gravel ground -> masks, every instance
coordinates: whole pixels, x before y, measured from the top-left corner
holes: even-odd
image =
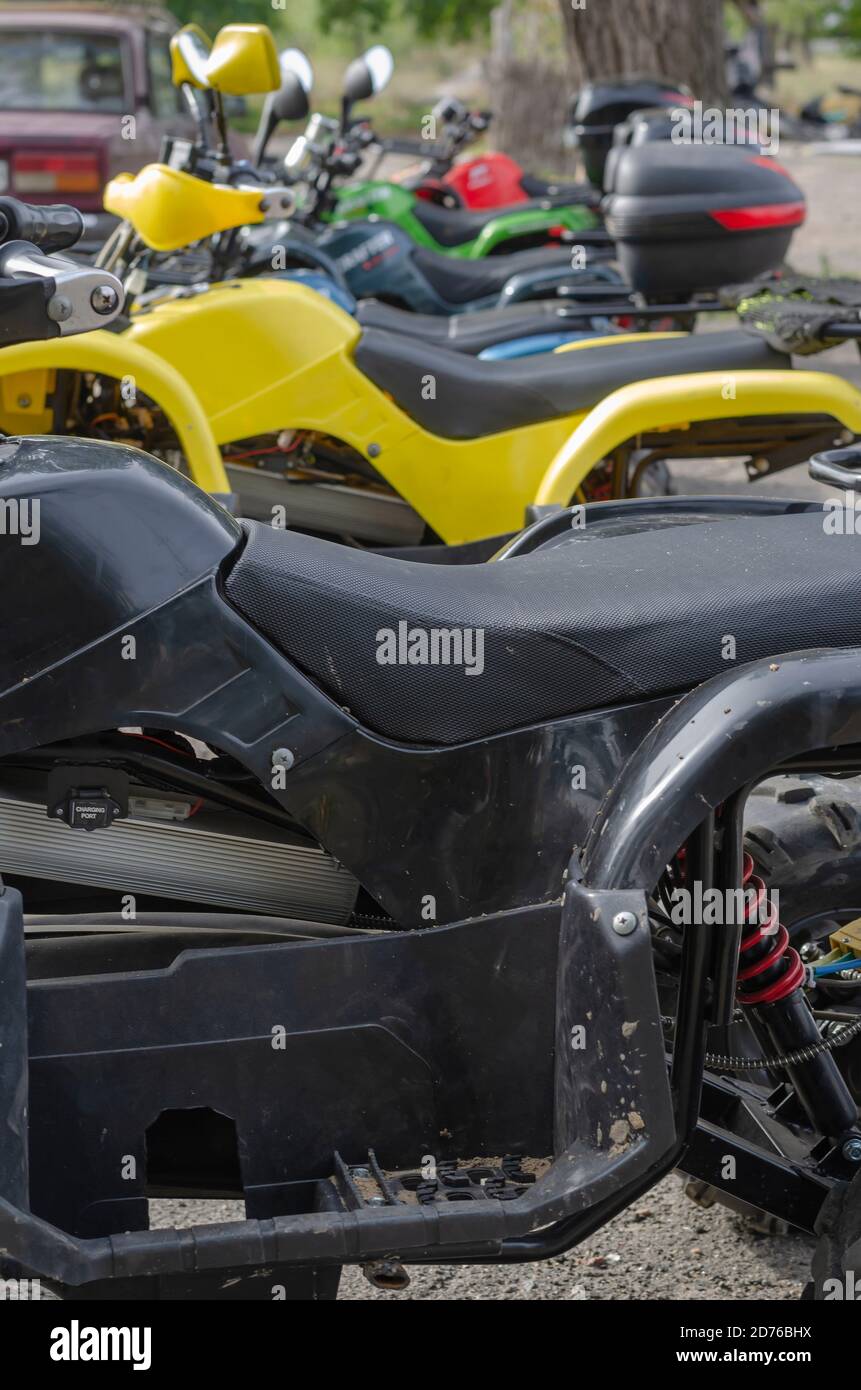
[[[732,1299],[797,1300],[807,1279],[812,1243],[803,1235],[763,1236],[752,1234],[738,1216],[719,1206],[705,1212],[684,1195],[681,1178],[674,1176],[663,1182],[589,1240],[565,1256],[540,1264],[461,1270],[439,1267],[411,1272],[412,1282],[405,1294],[392,1294],[373,1290],[360,1272],[351,1268],[342,1280],[340,1297],[350,1299],[386,1299],[567,1300]]]
[[[802,1235],[764,1236],[753,1233],[741,1218],[719,1205],[703,1211],[685,1196],[680,1178],[668,1178],[587,1242],[565,1256],[539,1265],[470,1268],[436,1267],[412,1270],[410,1288],[399,1295],[373,1289],[357,1269],[346,1270],[339,1297],[350,1300],[623,1300],[676,1299],[796,1300],[807,1278],[812,1242]],[[791,260],[796,268],[812,273],[861,275],[857,228],[861,225],[861,157],[816,155],[808,146],[783,146],[779,157],[803,188],[808,201],[808,220],[793,242]],[[679,491],[696,493],[744,491],[749,485],[741,465],[711,462],[707,473],[702,464],[676,464],[673,471]],[[153,1226],[240,1219],[243,1205],[231,1202],[151,1202]],[[826,496],[830,491],[810,481],[802,465],[757,484],[766,495]],[[848,344],[815,359],[815,369],[833,371],[861,386],[861,358],[856,347]]]

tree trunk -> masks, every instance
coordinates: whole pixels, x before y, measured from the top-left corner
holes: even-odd
[[[568,119],[571,91],[566,52],[560,41],[558,13],[555,0],[502,0],[491,15],[491,53],[488,73],[490,92],[495,113],[492,135],[494,145],[520,161],[529,172],[561,175],[573,169],[577,157],[562,147],[562,135]]]
[[[722,6],[718,0],[597,0],[559,0],[572,77],[576,86],[595,77],[649,75],[686,83],[705,104],[724,104],[726,95],[724,68],[724,32]]]
[[[602,77],[648,75],[686,83],[706,105],[726,103],[721,0],[501,0],[492,17],[492,52],[489,75],[496,115],[494,142],[534,172],[566,173],[573,158],[562,142],[572,97],[585,81]],[[559,42],[560,13],[564,43]]]

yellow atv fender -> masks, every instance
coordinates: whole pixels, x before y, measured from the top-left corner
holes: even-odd
[[[0,394],[2,427],[9,432],[48,433],[51,429],[51,416],[44,406],[45,395],[52,389],[51,374],[58,369],[102,374],[122,381],[128,379],[132,388],[158,402],[175,430],[191,474],[200,486],[217,497],[230,494],[230,486],[206,412],[185,378],[177,374],[162,357],[124,335],[99,330],[78,336],[6,347],[0,352]]]
[[[584,478],[602,460],[620,446],[643,432],[683,428],[700,421],[775,415],[829,415],[854,434],[861,434],[861,393],[847,381],[827,373],[792,370],[750,370],[736,372],[710,372],[651,379],[625,385],[610,394],[584,417],[554,458],[538,486],[536,503],[567,505]]]

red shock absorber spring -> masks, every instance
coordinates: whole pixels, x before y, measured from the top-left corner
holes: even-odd
[[[743,861],[743,886],[746,891],[744,909],[744,927],[740,948],[737,976],[737,1002],[745,1006],[771,1004],[788,998],[802,985],[805,975],[804,966],[797,951],[790,944],[787,930],[777,919],[776,909],[769,899],[764,881],[755,872],[751,854],[745,853]]]
[[[750,1008],[749,1021],[756,1036],[762,1039],[766,1054],[770,1048],[787,1060],[781,1068],[815,1131],[835,1139],[856,1132],[859,1109],[831,1053],[821,1051],[822,1039],[803,987],[806,971],[796,950],[792,946],[762,879],[755,874],[751,855],[744,853],[742,877],[746,891],[743,933],[740,947],[736,997],[739,1004]],[[788,1060],[799,1049],[810,1049],[809,1058],[800,1062]]]

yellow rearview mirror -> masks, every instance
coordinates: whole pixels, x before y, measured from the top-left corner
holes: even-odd
[[[247,96],[278,90],[281,81],[278,54],[272,34],[266,26],[251,24],[234,24],[223,27],[217,35],[206,64],[206,77],[210,88],[226,96]]]
[[[192,23],[185,26],[171,37],[170,44],[172,67],[172,82],[177,86],[188,84],[200,89],[208,88],[207,65],[212,47],[211,41],[204,31],[197,25]]]

